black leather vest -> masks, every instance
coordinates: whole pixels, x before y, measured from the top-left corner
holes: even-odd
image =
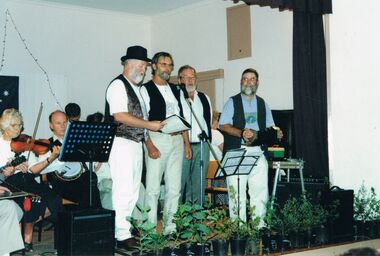
[[[144,129],[128,126],[124,124],[114,121],[110,114],[109,109],[109,105],[106,100],[105,119],[108,122],[113,121],[117,124],[116,137],[121,137],[135,141],[140,142],[144,140]],[[128,113],[142,119],[144,118],[141,106],[139,100],[132,87],[122,74],[115,78],[112,82],[117,79],[121,80],[124,84],[128,99]]]

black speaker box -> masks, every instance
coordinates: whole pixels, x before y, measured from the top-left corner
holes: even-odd
[[[330,208],[335,208],[337,216],[335,217],[331,217],[328,222],[329,236],[329,240],[334,243],[344,242],[348,241],[352,241],[354,232],[353,229],[354,222],[353,215],[353,206],[354,194],[353,190],[344,190],[337,187],[332,187],[330,190],[323,194],[322,203],[325,207]]]
[[[115,212],[113,211],[102,209],[87,209],[83,210],[67,209],[65,211],[59,212],[58,217],[56,235],[56,243],[58,255],[114,255],[114,249],[115,245],[114,241],[115,223]]]
[[[302,192],[301,182],[279,182],[277,186],[275,202],[281,207],[282,207],[289,198],[293,197],[297,197],[301,196]],[[328,186],[324,183],[304,182],[305,188],[307,194],[313,202],[319,202],[319,200],[325,191],[328,190]],[[273,187],[272,183],[269,185]]]

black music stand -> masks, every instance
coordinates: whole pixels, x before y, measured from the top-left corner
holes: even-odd
[[[58,159],[61,161],[72,162],[89,162],[89,171],[93,173],[93,162],[107,162],[109,157],[116,131],[116,125],[112,123],[98,123],[79,121],[70,122],[65,133],[64,140],[62,145],[60,154]],[[90,207],[92,207],[92,175],[90,174],[89,186],[90,192]]]
[[[223,157],[222,162],[215,174],[215,179],[219,179],[224,178],[230,176],[237,175],[238,179],[238,189],[237,193],[238,199],[238,204],[237,215],[240,220],[240,175],[249,175],[253,169],[263,152],[249,152],[243,148],[238,149],[234,149],[227,151]]]

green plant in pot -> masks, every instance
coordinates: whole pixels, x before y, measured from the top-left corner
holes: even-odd
[[[248,239],[246,249],[246,255],[258,255],[260,250],[260,241],[261,241],[259,225],[260,225],[260,217],[256,216],[255,211],[255,207],[251,206],[249,202],[247,202],[248,208],[248,219],[246,224],[247,226],[247,235]]]
[[[369,189],[366,188],[363,182],[358,191],[354,197],[354,217],[357,235],[364,238],[368,237],[371,238],[375,238],[379,236],[379,232],[380,208],[380,200],[377,199],[377,196],[374,188],[372,187]]]
[[[315,229],[319,228],[323,228],[327,221],[329,214],[327,210],[323,208],[320,204],[312,202],[309,195],[305,194],[300,198],[299,207],[299,214],[301,218],[301,226],[300,231],[306,233],[307,237],[307,246],[310,247],[311,245],[311,238]]]
[[[203,250],[207,241],[211,238],[211,230],[207,223],[207,211],[201,206],[197,204],[186,203],[184,204],[180,204],[176,213],[173,220],[176,225],[177,231],[170,236],[171,244],[174,248],[179,248],[182,244],[182,248],[186,247],[189,251],[197,247],[201,247],[200,251]],[[206,252],[202,251],[201,255],[207,254],[207,249]]]
[[[235,206],[232,210],[234,214],[237,217],[231,219],[228,232],[230,237],[230,241],[231,251],[232,255],[243,255],[245,254],[245,250],[247,239],[249,232],[247,223],[241,219],[238,213],[238,205],[237,195],[235,190],[231,185],[229,188],[230,200],[232,200]]]
[[[284,235],[282,231],[282,222],[279,215],[279,205],[277,204],[275,199],[272,199],[267,202],[266,209],[266,214],[264,218],[265,227],[261,229],[261,233],[263,242],[263,247],[264,253],[274,252],[280,249],[283,250],[282,242],[284,238]]]
[[[141,219],[136,219],[129,217],[128,219],[134,227],[138,231],[139,235],[139,244],[137,248],[139,251],[139,255],[162,255],[162,250],[166,247],[168,243],[166,238],[164,237],[162,233],[157,232],[156,225],[148,221],[148,212],[150,211],[150,207],[142,207],[139,205],[137,205],[137,209],[141,212]]]
[[[285,203],[283,207],[279,212],[280,219],[283,233],[295,238],[294,241],[295,247],[301,247],[306,245],[310,246],[310,241],[312,234],[312,229],[325,224],[329,213],[320,204],[312,202],[307,194],[303,194],[299,197],[292,197],[288,199]]]
[[[230,229],[231,221],[227,214],[227,210],[221,207],[215,207],[217,208],[212,208],[208,210],[207,219],[208,223],[211,228],[212,232],[212,237],[213,251],[215,256],[222,256],[227,255],[230,235]]]

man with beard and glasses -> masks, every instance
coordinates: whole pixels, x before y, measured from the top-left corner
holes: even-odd
[[[241,92],[233,97],[229,98],[225,105],[219,121],[219,126],[224,135],[224,153],[229,150],[244,147],[248,153],[262,153],[262,146],[267,146],[260,143],[254,143],[259,140],[258,133],[275,127],[271,111],[269,107],[262,98],[256,95],[259,84],[259,73],[255,70],[250,68],[243,71],[240,82],[241,88]],[[254,214],[260,218],[260,228],[264,225],[263,219],[266,213],[266,206],[269,197],[268,192],[268,163],[263,153],[258,160],[254,168],[249,175],[240,175],[239,189],[239,199],[240,207],[239,216],[242,221],[246,221],[246,189],[248,184],[248,192],[250,199],[250,205],[256,208]],[[231,218],[237,218],[237,208],[236,201],[231,199],[231,192],[229,188],[229,209]],[[228,188],[233,187],[234,191],[238,192],[238,175],[227,177],[227,182]],[[277,127],[273,136],[281,139],[283,135],[280,129]]]
[[[115,212],[115,235],[117,242],[117,247],[128,250],[133,250],[137,244],[137,240],[131,234],[131,224],[126,217],[131,216],[139,196],[143,164],[143,143],[145,140],[146,129],[153,131],[158,131],[165,125],[158,121],[147,121],[147,115],[146,108],[142,99],[141,90],[145,90],[141,85],[149,62],[152,61],[147,56],[147,50],[140,46],[132,46],[127,49],[126,55],[121,57],[121,61],[124,68],[123,73],[113,80],[108,87],[106,93],[106,101],[105,118],[108,122],[112,120],[117,124],[116,136],[114,140],[109,159],[109,163],[111,175],[113,182],[112,201]]]
[[[204,131],[211,142],[211,134],[212,112],[211,103],[209,97],[205,94],[197,90],[197,74],[195,69],[187,64],[178,69],[178,79],[180,84],[183,84],[188,95],[188,99],[181,98],[185,119],[191,124],[191,129],[188,133],[192,152],[192,158],[188,160],[185,156],[183,162],[181,188],[182,196],[186,202],[191,202],[199,204],[203,204],[205,197],[204,190],[206,186],[206,175],[208,168],[209,160],[210,156],[209,151],[209,147],[207,143],[203,143],[203,147],[201,151],[201,141],[200,134]],[[191,104],[192,112],[190,108],[186,100]],[[196,118],[199,120],[200,124],[197,123]],[[201,159],[203,162],[201,171]],[[196,116],[192,113],[194,112]]]
[[[146,175],[146,189],[145,204],[151,208],[148,217],[150,222],[157,224],[157,215],[158,201],[162,177],[164,174],[165,187],[163,217],[164,223],[164,234],[175,232],[176,227],[172,220],[177,210],[180,196],[183,156],[185,155],[186,159],[191,159],[191,149],[188,138],[187,132],[182,133],[170,134],[149,131],[149,135],[146,144],[146,156],[145,154],[147,172]],[[155,54],[152,60],[152,80],[143,85],[147,90],[148,94],[145,100],[149,116],[149,120],[154,120],[163,121],[168,117],[175,114],[183,117],[182,107],[180,98],[181,92],[176,86],[168,83],[173,67],[173,60],[171,55],[166,52],[160,52]]]

